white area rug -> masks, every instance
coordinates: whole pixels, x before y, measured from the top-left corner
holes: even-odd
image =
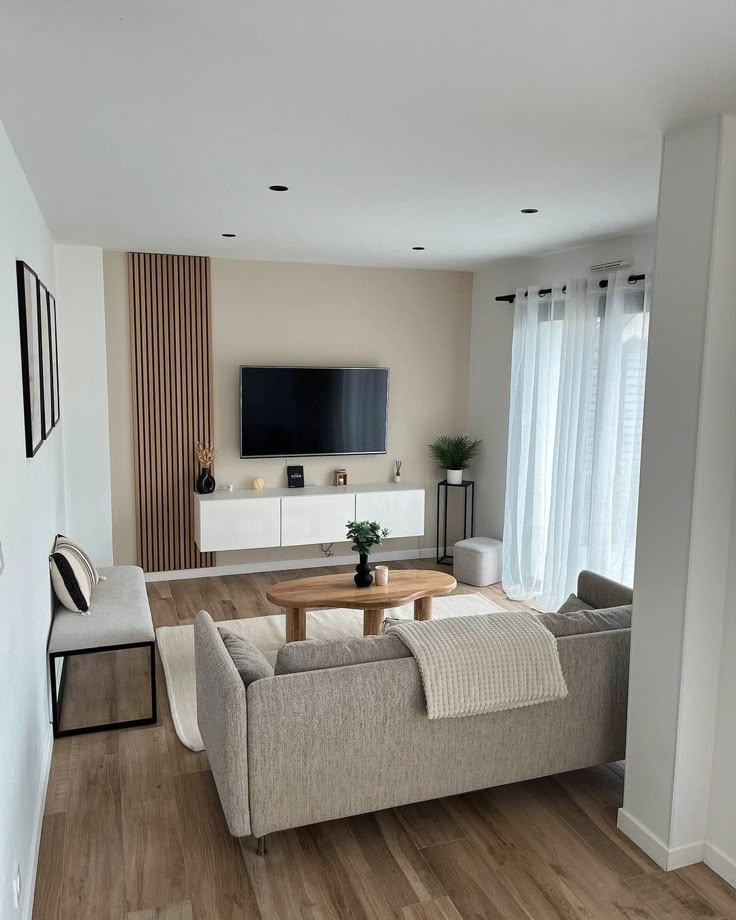
[[[184,745],[197,752],[205,749],[197,724],[193,625],[182,625],[173,627],[159,627],[156,631],[159,652],[162,660],[173,723],[178,736]],[[285,644],[285,615],[273,615],[218,622],[217,624],[252,641],[273,663],[277,650]],[[344,609],[310,610],[307,615],[307,637],[312,638],[346,638],[363,636],[363,611]],[[503,609],[480,593],[434,598],[433,617],[440,618],[497,612]],[[413,603],[391,610],[391,616],[413,619]]]

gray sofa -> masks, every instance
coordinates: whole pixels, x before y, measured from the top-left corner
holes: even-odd
[[[195,620],[195,643],[198,721],[229,830],[236,838],[251,835],[261,838],[270,832],[619,760],[624,757],[630,629],[612,628],[616,617],[602,631],[558,637],[558,650],[569,693],[564,700],[468,718],[428,720],[419,670],[413,657],[402,656],[339,667],[279,674],[244,685],[212,619],[202,611]],[[631,604],[631,589],[584,571],[577,585],[582,604],[598,608]]]

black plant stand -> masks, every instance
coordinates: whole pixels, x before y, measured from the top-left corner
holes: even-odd
[[[453,556],[448,554],[447,543],[448,489],[453,488],[463,489],[463,539],[474,536],[474,481],[470,480],[464,481],[458,484],[452,484],[445,480],[438,483],[437,496],[437,532],[436,536],[437,558],[437,564],[449,565],[453,563]],[[468,534],[468,506],[470,506],[470,531]],[[444,489],[444,506],[442,506],[441,498]],[[442,540],[439,539],[442,532]]]

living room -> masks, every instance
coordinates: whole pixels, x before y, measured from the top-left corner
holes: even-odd
[[[6,625],[0,664],[5,701],[0,722],[0,916],[25,920],[349,917],[455,920],[459,917],[736,917],[736,849],[733,776],[736,418],[734,414],[736,247],[736,12],[715,0],[704,10],[661,0],[610,8],[454,4],[270,6],[38,3],[9,7],[0,39],[0,416],[6,471],[0,499],[0,604]],[[536,44],[550,56],[531,68],[527,56]]]

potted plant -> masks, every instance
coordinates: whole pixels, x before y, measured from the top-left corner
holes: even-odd
[[[369,587],[373,581],[373,576],[368,562],[368,558],[374,546],[381,545],[384,538],[389,535],[389,530],[381,527],[380,523],[373,521],[353,521],[347,523],[347,536],[352,542],[351,549],[359,554],[360,562],[356,567],[356,573],[354,580],[357,587]]]
[[[457,436],[441,436],[435,439],[429,446],[430,453],[440,469],[445,469],[448,485],[460,485],[463,480],[463,470],[467,469],[471,461],[478,453],[482,443],[481,439],[472,439],[466,435]]]

